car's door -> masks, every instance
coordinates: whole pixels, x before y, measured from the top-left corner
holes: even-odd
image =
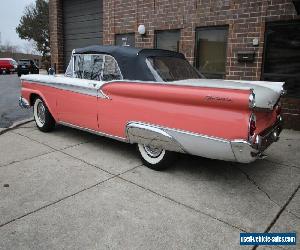
[[[98,123],[99,131],[103,133],[115,136],[119,136],[117,129],[120,125],[119,118],[122,110],[114,110],[114,106],[112,103],[117,100],[112,100],[112,97],[106,95],[106,93],[100,88],[98,92],[98,100],[97,104],[98,114]],[[113,81],[123,80],[123,77],[121,71],[115,58],[110,55],[105,55],[104,60],[104,64],[102,75],[101,74],[102,83],[101,85],[105,84],[109,82],[115,82]]]
[[[98,130],[97,103],[97,95],[99,87],[102,83],[100,82],[103,69],[103,61],[104,55],[94,54],[96,55],[84,54],[73,55],[72,65],[74,68],[72,77],[62,77],[62,89],[57,98],[57,113],[59,121],[84,128],[95,130]]]

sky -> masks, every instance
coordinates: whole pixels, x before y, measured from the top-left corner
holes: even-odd
[[[19,38],[17,33],[16,32],[16,27],[18,26],[20,19],[23,14],[25,7],[30,4],[35,2],[35,0],[0,0],[0,25],[1,41],[0,41],[2,45],[7,43],[8,41],[11,45],[15,45],[21,48],[22,49],[29,43]]]

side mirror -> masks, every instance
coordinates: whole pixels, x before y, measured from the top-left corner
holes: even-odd
[[[48,71],[48,75],[50,75],[54,76],[55,74],[55,70],[53,68],[49,68]]]

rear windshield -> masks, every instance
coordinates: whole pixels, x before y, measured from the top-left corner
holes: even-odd
[[[198,73],[196,69],[191,66],[187,60],[181,58],[173,57],[148,57],[146,63],[147,61],[148,66],[153,74],[156,80],[159,81],[166,81],[166,82],[183,80],[190,79],[196,79],[203,78],[200,73]]]
[[[21,65],[30,65],[30,61],[28,60],[20,60],[19,63]]]

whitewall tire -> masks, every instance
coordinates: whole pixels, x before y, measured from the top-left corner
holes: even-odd
[[[174,158],[174,153],[172,152],[167,151],[164,149],[157,148],[147,145],[142,144],[138,144],[137,147],[139,153],[141,157],[143,164],[152,169],[157,170],[162,170],[167,168],[172,162]]]
[[[38,97],[34,100],[33,111],[34,119],[39,130],[43,131],[44,132],[48,132],[54,129],[55,125],[55,121],[44,102],[40,97]]]

